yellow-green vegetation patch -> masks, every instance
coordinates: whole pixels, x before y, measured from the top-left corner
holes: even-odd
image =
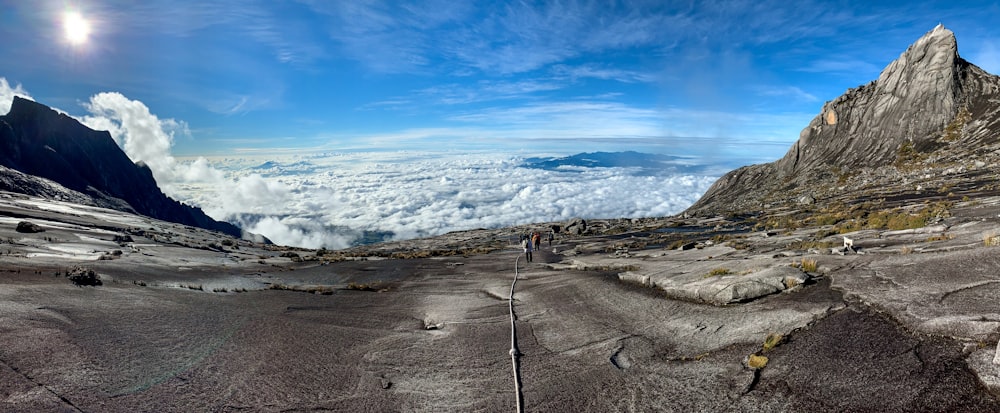
[[[767,364],[769,360],[768,357],[754,354],[751,354],[748,359],[747,363],[748,367],[755,369],[763,369]]]
[[[944,131],[940,140],[944,142],[953,142],[958,140],[961,138],[964,127],[971,119],[971,114],[967,107],[963,106],[958,111],[952,121],[946,126]]]
[[[931,154],[929,153],[918,151],[911,141],[907,141],[900,145],[897,151],[896,159],[894,164],[897,169],[904,171],[912,171],[917,169],[921,166],[920,164],[927,160]]]
[[[788,244],[789,249],[805,250],[814,249],[825,249],[834,247],[840,245],[840,243],[831,241],[811,241],[802,240],[798,241],[795,241]],[[817,238],[823,238],[836,233],[816,233]]]
[[[717,268],[712,270],[702,278],[708,278],[718,276],[728,275],[733,274],[733,272],[727,268]]]
[[[943,234],[941,234],[929,237],[926,240],[926,242],[931,242],[940,241],[951,240],[955,238],[956,237],[952,234],[941,233]]]
[[[864,211],[858,210],[848,219],[837,224],[834,229],[840,233],[847,233],[865,229],[877,229],[900,230],[921,228],[936,220],[951,217],[949,209],[953,207],[953,202],[940,201],[935,203],[927,203],[913,210],[899,208]]]
[[[764,352],[769,351],[774,348],[780,344],[783,338],[782,334],[774,333],[769,333],[766,337],[762,347]]]

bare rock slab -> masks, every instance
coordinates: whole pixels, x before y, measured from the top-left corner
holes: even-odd
[[[1000,365],[1000,342],[998,342],[997,347],[993,361],[993,364],[998,365]]]
[[[750,301],[768,295],[777,293],[804,282],[810,277],[798,269],[788,266],[777,266],[746,274],[733,274],[717,276],[708,276],[696,281],[683,283],[664,282],[657,285],[665,291],[667,295],[675,298],[698,301],[720,305]]]

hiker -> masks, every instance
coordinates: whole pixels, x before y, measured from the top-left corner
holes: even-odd
[[[541,239],[541,235],[537,232],[536,231],[533,235],[533,239],[534,247],[536,250],[540,249]]]
[[[553,231],[549,231],[548,234],[548,244],[551,248],[554,238],[554,233]]]
[[[527,262],[532,262],[532,256],[533,246],[531,241],[528,237],[524,237],[521,243]]]

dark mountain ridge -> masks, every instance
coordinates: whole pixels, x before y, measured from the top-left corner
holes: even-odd
[[[149,167],[142,163],[136,164],[120,149],[107,131],[94,131],[79,122],[44,105],[15,96],[9,114],[0,117],[0,165],[22,173],[51,180],[71,190],[91,197],[95,205],[216,231],[240,238],[244,232],[233,224],[215,221],[198,208],[181,203],[164,195],[157,185]],[[7,190],[32,194],[38,192],[31,188],[11,184]],[[7,183],[30,181],[7,179]]]
[[[773,206],[793,203],[804,198],[821,200],[841,197],[849,192],[878,187],[880,192],[903,191],[905,186],[926,187],[918,182],[943,170],[967,172],[993,162],[994,150],[1000,149],[1000,79],[958,56],[955,33],[939,25],[919,39],[882,71],[878,79],[848,91],[843,95],[824,104],[820,112],[802,131],[798,140],[782,158],[772,163],[747,166],[730,172],[718,180],[687,212],[702,214],[751,211]]]

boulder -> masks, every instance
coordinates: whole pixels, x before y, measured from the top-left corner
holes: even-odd
[[[581,235],[585,233],[587,229],[587,224],[585,220],[578,218],[572,220],[567,224],[565,229],[567,233],[575,235]]]
[[[20,221],[16,227],[16,231],[22,233],[35,233],[44,232],[45,229],[36,224],[26,221]]]

